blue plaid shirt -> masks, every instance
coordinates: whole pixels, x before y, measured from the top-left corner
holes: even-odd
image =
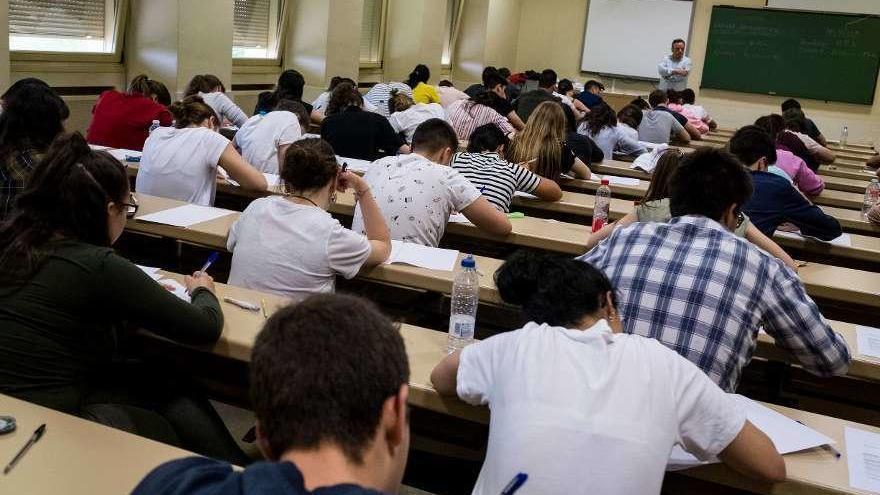
[[[780,262],[745,240],[735,236],[718,223],[705,217],[685,216],[674,218],[669,223],[637,223],[615,230],[606,240],[578,259],[588,262],[605,272],[618,292],[620,313],[625,331],[657,339],[697,365],[724,390],[732,393],[737,387],[742,369],[750,360],[755,348],[759,326],[776,339],[777,345],[791,352],[808,371],[818,375],[845,374],[850,361],[849,351],[843,339],[830,328],[795,273]]]
[[[24,188],[30,174],[38,162],[39,158],[35,151],[31,150],[11,153],[4,162],[0,162],[0,223],[8,217],[12,210],[13,204],[15,199]]]

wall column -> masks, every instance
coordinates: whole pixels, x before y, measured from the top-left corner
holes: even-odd
[[[0,0],[0,19],[6,19],[6,22],[0,22],[0,94],[6,90],[10,83],[10,68],[9,45],[8,0]]]
[[[431,72],[431,82],[435,83],[440,80],[441,63],[446,14],[446,0],[386,0],[389,1],[383,67],[383,73],[385,81],[404,81],[417,64],[426,64]]]

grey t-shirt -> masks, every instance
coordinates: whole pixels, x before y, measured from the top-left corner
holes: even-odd
[[[668,144],[673,133],[676,134],[684,132],[683,126],[668,112],[660,110],[648,110],[644,112],[642,121],[638,129],[639,141],[661,144]]]

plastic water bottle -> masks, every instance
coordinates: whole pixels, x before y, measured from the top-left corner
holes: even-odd
[[[840,144],[842,146],[846,146],[848,137],[848,126],[844,125],[841,133]]]
[[[471,254],[461,260],[461,268],[454,278],[452,290],[448,340],[447,345],[447,352],[450,353],[463,348],[474,340],[476,316],[479,299],[479,278],[476,268],[476,262]]]
[[[877,178],[873,178],[867,187],[864,195],[862,213],[863,218],[867,218],[867,214],[880,200],[880,183]]]
[[[603,228],[608,221],[610,208],[611,192],[608,179],[602,179],[600,187],[597,189],[592,222],[592,232],[596,232]]]
[[[160,127],[160,121],[158,120],[153,120],[149,128],[149,134],[153,134],[151,133]]]

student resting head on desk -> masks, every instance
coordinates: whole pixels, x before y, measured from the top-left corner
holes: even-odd
[[[305,79],[301,73],[293,69],[289,69],[282,72],[279,76],[275,89],[270,92],[263,92],[258,95],[258,101],[254,111],[254,115],[272,111],[279,101],[287,99],[299,102],[306,108],[307,113],[311,116],[313,113],[313,108],[311,104],[307,103],[302,100],[305,83]]]
[[[611,159],[615,153],[636,157],[647,152],[645,146],[639,143],[637,132],[632,132],[633,129],[619,123],[614,110],[603,101],[594,106],[584,121],[580,124],[579,133],[591,138],[602,151],[605,157]],[[633,115],[633,122],[636,129],[641,121],[642,113],[639,109],[633,106],[627,106],[632,111],[639,112]]]
[[[218,166],[222,168],[245,189],[259,191],[267,190],[267,179],[245,160],[225,137],[218,133],[219,120],[215,112],[198,96],[191,96],[172,105],[171,110],[175,118],[175,127],[161,127],[155,130],[146,141],[136,180],[136,189],[141,193],[184,201],[203,206],[212,206],[215,198]]]
[[[232,101],[225,93],[225,87],[222,82],[217,76],[211,74],[195,75],[189,83],[184,93],[184,97],[193,96],[201,96],[205,103],[209,105],[219,117],[221,126],[227,121],[233,125],[240,127],[246,122],[248,118],[241,108]]]
[[[110,247],[123,232],[127,219],[137,211],[124,167],[108,153],[92,151],[80,134],[70,134],[57,139],[19,198],[17,212],[0,229],[0,342],[0,392],[213,457],[244,463],[245,458],[208,402],[187,388],[173,370],[162,370],[125,357],[125,322],[179,342],[196,345],[210,345],[218,339],[223,327],[223,316],[209,275],[198,272],[184,280],[192,303],[181,300],[127,260],[115,254]]]
[[[418,125],[427,120],[433,118],[438,118],[446,120],[446,113],[443,107],[437,103],[414,103],[412,99],[406,94],[392,89],[390,98],[388,102],[389,110],[388,120],[394,130],[399,133],[403,134],[407,143],[411,143],[413,135]]]
[[[341,156],[371,161],[383,156],[410,153],[410,148],[402,137],[395,132],[388,119],[377,113],[365,111],[363,107],[364,99],[354,86],[348,83],[341,83],[333,90],[321,127],[321,137],[331,145],[336,153]]]
[[[267,461],[253,464],[242,471],[233,470],[229,464],[208,458],[192,457],[169,462],[155,469],[134,490],[133,495],[153,495],[173,493],[196,495],[260,495],[269,494],[374,495],[398,493],[407,460],[410,438],[407,407],[409,366],[403,340],[396,326],[370,303],[360,298],[338,295],[318,295],[279,311],[270,318],[257,338],[250,365],[252,402],[257,419],[257,442]]]
[[[489,123],[495,124],[507,135],[512,134],[516,129],[505,116],[493,107],[497,94],[487,91],[481,91],[469,99],[456,101],[447,109],[448,119],[459,139],[465,141],[476,128]]]
[[[127,91],[110,90],[103,92],[92,110],[92,119],[89,125],[87,139],[89,143],[108,147],[141,151],[147,138],[153,121],[159,121],[161,126],[171,126],[173,118],[167,107],[171,102],[171,97],[165,85],[158,81],[152,80],[146,75],[141,74],[132,79]]]
[[[600,270],[563,256],[517,251],[496,273],[496,284],[504,302],[521,306],[528,323],[521,329],[503,333],[473,344],[444,358],[433,370],[430,380],[441,395],[456,395],[469,404],[486,405],[492,410],[486,457],[473,494],[497,495],[513,475],[521,471],[528,474],[527,492],[537,494],[581,493],[587,485],[596,494],[659,494],[670,452],[676,443],[703,460],[717,456],[728,466],[750,477],[768,481],[785,480],[785,463],[768,438],[751,424],[737,402],[708,379],[701,370],[655,340],[623,333],[613,286]]]
[[[589,179],[591,173],[588,167],[575,153],[567,138],[566,119],[561,104],[554,101],[540,103],[532,113],[523,131],[513,136],[508,153],[508,159],[515,163],[527,163],[526,167],[537,174],[554,181],[558,181],[561,174],[565,173],[579,179]]]
[[[817,162],[823,164],[833,163],[837,156],[829,149],[811,137],[807,133],[809,125],[803,112],[798,108],[789,108],[783,112],[783,117],[785,121],[785,128],[799,138],[803,143],[812,156],[814,156]]]
[[[234,139],[234,146],[240,150],[242,157],[256,169],[265,173],[278,174],[284,159],[285,152],[290,145],[302,137],[303,133],[303,117],[306,111],[299,102],[284,99],[279,101],[271,112],[254,115],[236,132]]]
[[[669,207],[672,218],[667,222],[638,222],[614,230],[607,239],[579,258],[603,270],[621,294],[620,309],[626,332],[656,338],[696,364],[726,391],[735,391],[743,369],[754,353],[759,326],[776,339],[776,345],[789,351],[808,372],[822,376],[845,374],[849,366],[850,354],[844,339],[832,330],[794,271],[761,249],[732,233],[744,220],[740,210],[752,194],[751,176],[737,158],[722,150],[706,149],[686,155],[668,180]]]
[[[428,84],[430,77],[430,70],[425,64],[418,64],[409,75],[406,83],[412,90],[412,97],[415,103],[440,103],[440,98],[435,87]]]
[[[754,124],[763,129],[774,139],[777,151],[784,151],[789,152],[804,161],[808,168],[815,173],[818,169],[819,163],[814,155],[809,151],[801,140],[797,135],[786,128],[785,120],[781,115],[775,114],[770,114],[757,119]]]
[[[437,247],[443,235],[451,213],[460,212],[477,227],[491,234],[505,236],[511,232],[512,226],[506,215],[491,205],[475,186],[456,170],[448,166],[454,153],[458,148],[458,140],[451,126],[441,119],[431,119],[419,125],[413,137],[413,154],[384,158],[373,163],[365,174],[364,179],[372,190],[391,233],[391,239]],[[359,204],[355,210],[352,227],[355,232],[365,232],[367,217]]]
[[[285,194],[281,196],[273,195],[253,201],[231,228],[227,245],[233,256],[229,280],[230,284],[274,293],[295,298],[318,292],[334,292],[337,274],[350,279],[362,269],[378,265],[388,258],[391,248],[388,228],[367,182],[351,171],[343,171],[337,162],[332,147],[321,139],[308,138],[294,143],[288,150],[281,173]],[[363,215],[365,235],[345,228],[326,211],[335,199],[337,193],[349,188],[354,190],[358,206]]]

